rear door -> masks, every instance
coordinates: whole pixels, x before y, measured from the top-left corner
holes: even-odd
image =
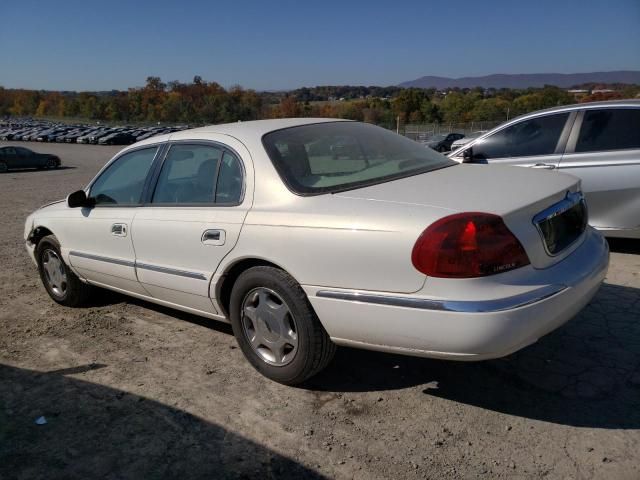
[[[136,271],[139,281],[153,297],[188,308],[209,313],[217,313],[211,298],[215,294],[209,290],[213,275],[222,260],[236,244],[246,215],[252,202],[253,189],[246,187],[248,151],[243,158],[237,153],[242,147],[238,141],[232,149],[228,143],[205,141],[170,142],[165,158],[156,173],[155,188],[150,192],[144,207],[140,209],[134,220],[132,234],[136,255]]]
[[[560,171],[574,175],[582,179],[582,186],[589,210],[590,223],[597,228],[620,230],[640,228],[640,107],[611,107],[609,108],[586,109],[580,112],[567,144],[567,150],[560,163]]]
[[[491,163],[548,169],[553,170],[558,167],[576,112],[563,112],[528,118],[509,125],[475,142],[467,148],[472,148],[473,154],[473,163]],[[461,158],[465,149],[456,155],[456,158]]]

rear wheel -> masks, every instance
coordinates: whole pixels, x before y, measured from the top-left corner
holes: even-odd
[[[230,306],[233,331],[241,349],[254,368],[267,377],[277,382],[289,385],[300,384],[326,367],[334,355],[336,349],[317,317],[303,290],[292,277],[280,269],[265,266],[251,268],[239,276],[232,289]]]
[[[5,161],[0,161],[0,173],[4,173],[7,172],[8,168],[8,167]]]
[[[58,303],[66,306],[73,307],[80,306],[88,300],[92,291],[92,287],[82,282],[64,262],[60,250],[60,245],[57,239],[54,235],[48,235],[39,242],[36,248],[36,258],[41,279],[45,288],[52,299]]]

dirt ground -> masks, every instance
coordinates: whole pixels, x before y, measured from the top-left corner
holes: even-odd
[[[262,378],[245,361],[228,326],[106,292],[89,308],[67,309],[50,301],[23,247],[23,219],[34,209],[83,186],[119,148],[77,145],[30,144],[34,150],[59,154],[66,168],[54,171],[21,171],[0,175],[0,266],[0,478],[34,479],[39,478],[304,478],[573,478],[640,479],[640,242],[614,242],[608,279],[594,301],[567,325],[528,348],[506,359],[470,364],[421,359],[340,348],[330,367],[303,389],[286,387]],[[34,423],[43,415],[47,424]]]

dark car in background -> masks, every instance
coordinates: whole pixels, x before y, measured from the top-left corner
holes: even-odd
[[[22,147],[7,146],[0,148],[0,174],[12,169],[36,168],[41,169],[47,168],[49,169],[58,168],[61,164],[60,158],[55,155],[34,152],[26,148]]]
[[[443,134],[436,134],[421,143],[426,146],[435,150],[439,152],[447,152],[451,150],[452,145],[454,141],[464,138],[465,135],[461,133],[450,133],[446,134],[442,133]]]
[[[127,132],[116,132],[109,135],[102,137],[98,140],[98,144],[103,145],[128,145],[133,143],[137,140],[133,135]]]

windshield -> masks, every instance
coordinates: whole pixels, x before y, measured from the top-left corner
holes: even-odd
[[[288,187],[296,193],[305,195],[336,192],[361,187],[430,171],[457,164],[444,156],[413,141],[382,128],[367,124],[355,122],[328,122],[288,128],[272,132],[263,136],[263,145],[281,177]]]

